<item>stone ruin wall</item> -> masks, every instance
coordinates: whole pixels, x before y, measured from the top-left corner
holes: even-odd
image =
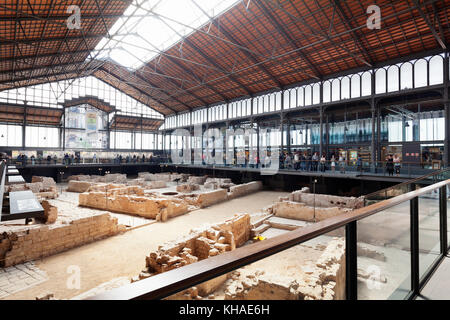
[[[132,282],[138,281],[164,272],[168,271],[227,252],[232,251],[246,243],[250,237],[250,214],[236,214],[235,216],[227,220],[223,223],[213,225],[207,228],[191,230],[190,234],[174,241],[169,242],[159,247],[157,251],[150,253],[146,258],[146,269],[141,272],[139,276],[133,277]],[[206,282],[196,287],[199,292],[205,294],[210,291],[215,289],[224,283],[227,280],[226,275]],[[168,299],[177,299],[181,297],[180,295],[174,295]]]
[[[147,218],[165,221],[170,218],[189,212],[188,204],[184,201],[180,199],[171,199],[153,196],[154,197],[145,196],[144,189],[137,186],[113,185],[102,184],[89,187],[88,192],[79,194],[79,205],[81,206],[104,210],[135,215]]]
[[[194,300],[214,298],[216,291],[225,291],[225,300],[256,300],[287,299],[291,300],[312,299],[319,299],[336,300],[345,298],[345,244],[343,238],[334,238],[328,244],[317,261],[311,266],[297,266],[299,270],[297,277],[289,279],[266,274],[265,270],[259,270],[250,274],[243,280],[236,276],[240,269],[205,282],[166,298],[168,300]],[[133,277],[132,282],[138,281],[165,272],[233,250],[244,245],[250,240],[251,230],[250,216],[246,214],[237,214],[233,217],[221,224],[217,224],[204,229],[192,230],[190,234],[175,241],[169,242],[159,247],[157,251],[150,253],[146,258],[146,269],[141,272],[139,276]]]
[[[76,175],[68,177],[68,186],[67,191],[70,192],[80,193],[87,192],[90,187],[101,183],[105,184],[122,184],[138,186],[148,189],[157,189],[166,188],[168,182],[178,181],[185,182],[188,180],[189,175],[185,174],[153,174],[146,172],[140,172],[137,179],[127,180],[126,174],[108,174],[104,176]]]
[[[50,177],[33,176],[31,183],[18,184],[8,185],[5,186],[5,193],[13,192],[30,190],[36,195],[38,200],[41,201],[45,199],[56,199],[59,194],[54,179]]]
[[[304,188],[301,190],[293,192],[287,197],[281,199],[273,205],[266,209],[267,213],[284,218],[313,222],[321,221],[332,217],[348,213],[356,209],[362,208],[364,205],[364,197],[354,198],[356,197],[344,197],[310,193],[309,188]]]
[[[79,205],[85,207],[140,216],[145,218],[154,219],[158,221],[166,221],[171,218],[181,215],[196,209],[203,208],[241,196],[256,192],[262,189],[262,183],[258,181],[235,186],[230,186],[229,192],[225,189],[220,189],[202,192],[197,194],[187,194],[193,189],[197,189],[195,182],[206,183],[207,177],[197,177],[178,174],[156,174],[152,175],[147,173],[140,175],[142,180],[146,176],[157,176],[151,179],[161,179],[161,176],[165,176],[167,180],[176,179],[185,179],[187,184],[177,186],[177,190],[187,191],[179,195],[171,196],[166,196],[155,193],[150,194],[146,194],[144,187],[138,186],[129,186],[122,184],[116,184],[94,183],[77,180],[70,180],[69,185],[72,183],[72,191],[76,186],[81,186],[76,190],[85,191],[79,194]],[[220,179],[222,184],[231,182],[226,179]],[[210,179],[210,182],[218,182],[214,179]],[[153,181],[149,183],[159,183],[159,181]]]
[[[105,213],[72,221],[68,224],[48,225],[35,225],[11,228],[7,226],[0,227],[0,267],[7,267],[33,260],[53,255],[60,252],[108,237],[113,236],[126,230],[123,225],[118,225],[117,218],[112,218],[109,214]]]

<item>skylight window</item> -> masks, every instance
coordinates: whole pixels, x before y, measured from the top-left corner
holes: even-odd
[[[209,19],[222,13],[236,4],[240,0],[134,0],[124,14],[109,31],[109,35],[100,42],[95,50],[101,50],[98,55],[92,53],[91,57],[99,59],[105,59],[109,58],[130,69],[137,69],[148,62],[162,51],[166,50],[199,27],[207,23]]]

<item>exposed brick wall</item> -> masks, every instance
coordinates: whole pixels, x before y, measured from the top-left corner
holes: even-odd
[[[0,235],[0,266],[7,267],[21,263],[45,257],[85,244],[111,236],[115,235],[125,230],[125,227],[117,224],[117,218],[113,218],[107,213],[72,221],[70,224],[54,226],[42,225],[38,225],[31,227],[27,230],[12,232],[5,232]]]

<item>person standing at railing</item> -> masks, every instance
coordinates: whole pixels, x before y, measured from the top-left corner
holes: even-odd
[[[35,165],[35,156],[33,155],[32,154],[30,158],[31,160],[31,164],[34,165]]]
[[[397,176],[399,176],[401,167],[401,162],[400,157],[396,154],[395,153],[393,160],[395,172]]]
[[[294,169],[297,171],[299,169],[300,163],[300,156],[299,152],[295,152],[294,159]]]
[[[326,158],[324,154],[323,154],[321,158],[320,159],[320,170],[321,172],[325,172],[326,166]]]
[[[393,176],[394,170],[394,164],[392,155],[389,155],[387,159],[386,165],[386,169],[388,173],[389,176]]]
[[[335,155],[333,154],[331,158],[331,169],[333,173],[335,172],[336,162]]]
[[[309,154],[307,154],[306,159],[306,170],[308,171],[312,171],[312,156]]]
[[[94,164],[97,163],[97,157],[95,153],[94,152],[93,158],[93,162]]]
[[[362,172],[362,159],[360,155],[358,155],[356,165],[357,163],[357,170],[358,172]]]
[[[54,164],[56,165],[57,163],[57,157],[56,153],[53,157]]]
[[[285,159],[285,169],[292,169],[292,159],[289,153],[287,153]]]
[[[317,171],[318,169],[319,156],[318,156],[317,152],[315,152],[312,157],[312,171]]]
[[[345,173],[345,161],[346,161],[344,157],[342,156],[344,155],[340,155],[339,160],[340,171],[341,173]]]

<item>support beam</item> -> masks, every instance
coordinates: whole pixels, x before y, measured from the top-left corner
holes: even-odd
[[[412,0],[414,4],[420,15],[425,22],[429,28],[435,39],[442,49],[447,50],[447,46],[445,43],[445,39],[442,39],[440,35],[438,33],[435,28],[431,23],[428,17],[424,12],[422,9],[421,5],[418,0]]]

